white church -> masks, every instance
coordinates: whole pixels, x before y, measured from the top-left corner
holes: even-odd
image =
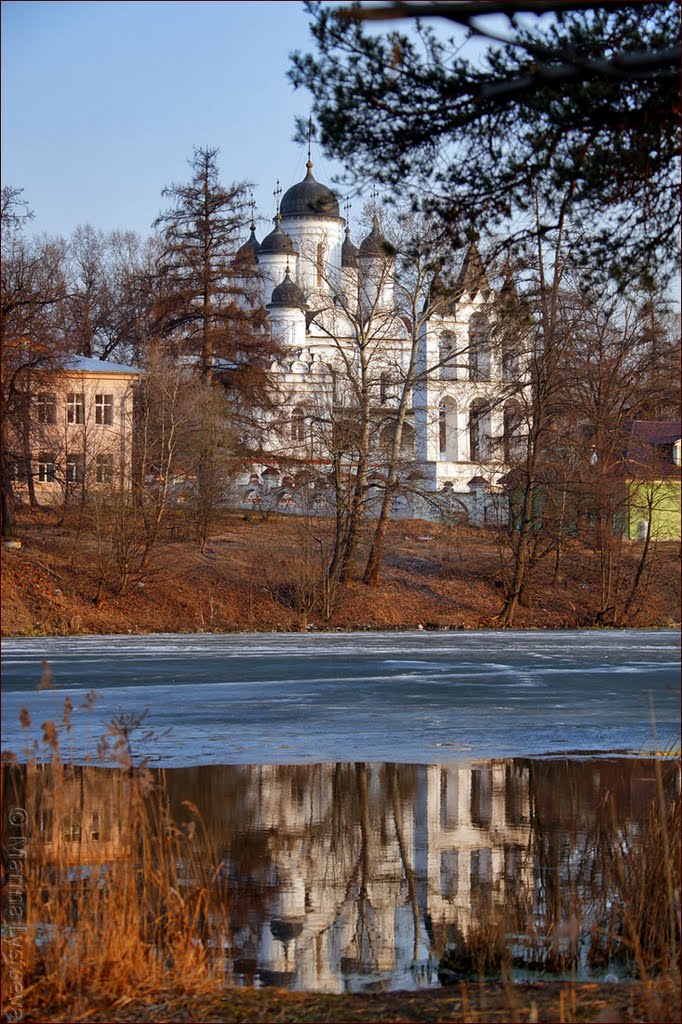
[[[507,279],[498,293],[492,289],[475,243],[464,254],[454,285],[417,311],[413,291],[411,316],[406,292],[395,275],[395,249],[384,236],[376,214],[371,232],[356,247],[334,191],[315,179],[309,157],[306,176],[282,195],[272,229],[259,243],[253,222],[250,237],[239,250],[239,258],[254,260],[271,329],[285,353],[271,368],[280,399],[277,415],[263,418],[264,451],[271,453],[240,486],[238,498],[243,505],[295,511],[331,469],[333,450],[345,426],[351,433],[363,401],[371,404],[372,471],[368,480],[379,494],[387,448],[393,436],[398,402],[413,359],[415,376],[402,431],[400,481],[393,516],[431,518],[441,505],[463,513],[472,522],[492,521],[497,513],[500,482],[508,470],[509,446],[517,443],[521,417],[516,398],[524,372],[522,357],[491,342],[491,324],[511,284]],[[431,284],[431,297],[441,281],[439,275]],[[318,484],[314,483],[309,467],[316,467]]]

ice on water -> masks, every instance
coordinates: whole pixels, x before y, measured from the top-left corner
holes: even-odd
[[[76,715],[70,740],[76,759],[87,756],[87,735],[97,735],[118,712],[149,712],[144,726],[154,731],[142,752],[156,764],[170,765],[378,760],[429,763],[451,756],[452,746],[465,746],[475,758],[526,756],[574,751],[649,750],[652,746],[648,693],[654,697],[659,749],[679,741],[678,633],[673,631],[420,633],[172,635],[17,639],[3,642],[4,689],[3,748],[21,753],[28,737],[18,724],[19,708],[26,703],[34,720],[29,739],[39,738],[38,724],[57,715],[57,701],[68,692],[77,706],[79,695],[93,688],[99,695],[89,725],[84,710]],[[58,691],[35,692],[44,658],[52,665]]]

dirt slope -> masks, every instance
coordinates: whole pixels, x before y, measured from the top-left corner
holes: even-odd
[[[293,630],[303,628],[379,629],[406,628],[493,628],[502,603],[500,554],[495,534],[485,529],[455,528],[419,521],[392,523],[381,584],[370,589],[356,579],[336,595],[333,612],[327,619],[320,610],[305,610],[306,596],[320,576],[320,550],[328,541],[322,527],[292,517],[224,516],[203,554],[189,537],[167,535],[156,547],[149,568],[141,573],[133,572],[124,593],[120,593],[116,567],[102,554],[95,537],[67,522],[59,525],[55,514],[44,511],[24,515],[20,523],[21,550],[3,550],[2,635],[259,630]],[[593,625],[596,609],[598,566],[594,556],[575,546],[565,553],[560,582],[553,582],[553,564],[541,564],[531,591],[532,607],[519,610],[517,628],[573,628]],[[631,625],[668,627],[679,624],[679,543],[659,546],[655,570],[646,580]],[[628,546],[627,557],[636,555],[636,546]],[[365,549],[361,546],[358,569]]]

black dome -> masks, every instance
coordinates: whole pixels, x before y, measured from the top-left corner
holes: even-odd
[[[380,229],[377,216],[374,215],[372,231],[361,243],[359,249],[359,255],[364,256],[374,256],[391,257],[395,255],[395,249],[385,237]]]
[[[282,199],[280,209],[283,217],[298,216],[340,217],[338,200],[332,190],[315,180],[312,173],[312,163],[309,159],[307,166],[307,173],[304,179],[287,190]]]
[[[236,251],[236,258],[239,260],[256,258],[261,248],[261,246],[256,237],[255,232],[255,224],[252,224],[250,236],[246,242]]]
[[[279,306],[289,308],[301,307],[305,305],[305,297],[299,286],[291,280],[290,275],[289,267],[287,267],[284,279],[273,291],[270,306]]]
[[[265,237],[260,245],[259,253],[279,253],[292,254],[295,252],[292,240],[280,227],[281,217],[279,213],[274,218],[275,224],[275,228]]]
[[[289,921],[278,919],[270,921],[270,930],[273,937],[277,940],[287,943],[301,934],[303,930],[303,924],[299,921]]]
[[[341,252],[342,260],[342,267],[353,268],[357,267],[357,249],[350,239],[350,230],[347,226]]]

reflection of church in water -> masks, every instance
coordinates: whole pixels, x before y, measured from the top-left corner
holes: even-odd
[[[173,820],[183,821],[185,798],[197,803],[229,880],[229,975],[250,984],[274,984],[301,990],[334,992],[364,988],[383,980],[395,987],[413,987],[456,934],[466,934],[482,912],[505,904],[510,892],[532,893],[532,857],[528,852],[530,825],[527,769],[502,761],[479,765],[433,766],[352,763],[291,766],[265,765],[164,770],[162,781]],[[62,863],[99,865],[135,859],[126,817],[128,780],[121,771],[88,767],[63,780],[58,818],[43,800],[37,826],[47,857],[58,855]],[[37,807],[42,765],[28,768],[25,799]]]
[[[315,766],[313,783],[301,790],[295,769],[276,766],[236,769],[248,775],[244,790],[253,801],[246,817],[255,816],[264,834],[269,836],[270,874],[275,890],[257,930],[249,920],[232,932],[234,968],[244,979],[304,990],[339,992],[390,980],[391,987],[412,987],[420,982],[419,971],[433,973],[437,956],[457,934],[465,935],[484,913],[505,905],[512,895],[531,894],[533,881],[527,771],[516,768],[510,761],[474,766],[400,766],[373,764]],[[351,812],[348,818],[334,798],[341,784]]]
[[[485,518],[507,466],[511,446],[520,429],[520,410],[513,396],[523,371],[519,353],[492,341],[496,309],[515,292],[508,276],[497,292],[491,285],[475,243],[450,267],[431,273],[419,303],[431,310],[416,329],[405,284],[395,273],[396,255],[375,214],[372,230],[356,247],[334,191],[315,180],[310,157],[305,178],[284,192],[271,230],[259,243],[254,225],[238,256],[255,264],[273,335],[281,341],[285,354],[271,368],[283,398],[276,416],[263,419],[264,450],[273,456],[256,467],[240,496],[245,503],[290,507],[301,497],[300,483],[307,478],[302,466],[329,461],[330,447],[339,442],[338,425],[358,403],[357,386],[362,377],[370,382],[375,466],[378,472],[392,436],[399,391],[408,369],[412,331],[419,332],[417,377],[403,433],[404,473],[395,511],[399,515],[424,513],[429,506],[416,497],[420,490],[452,497],[475,519]]]
[[[551,929],[563,897],[579,894],[589,903],[591,884],[603,899],[600,863],[610,841],[603,817],[605,795],[611,794],[620,817],[610,825],[613,835],[634,837],[656,801],[656,781],[650,761],[574,762],[505,760],[439,765],[362,763],[220,766],[162,770],[156,777],[163,806],[176,823],[185,820],[185,800],[198,807],[228,883],[228,944],[225,955],[226,975],[236,983],[274,984],[299,990],[337,992],[382,986],[405,989],[436,981],[436,962],[446,948],[468,938],[498,912],[513,910],[520,930]],[[48,858],[59,857],[61,864],[102,865],[135,861],[137,844],[126,819],[130,780],[121,771],[88,767],[67,772],[59,793],[59,809],[39,798],[49,766],[28,766],[21,803],[37,809],[34,827]],[[679,801],[679,766],[671,761],[664,782],[670,800]],[[548,867],[564,896],[545,903]]]

